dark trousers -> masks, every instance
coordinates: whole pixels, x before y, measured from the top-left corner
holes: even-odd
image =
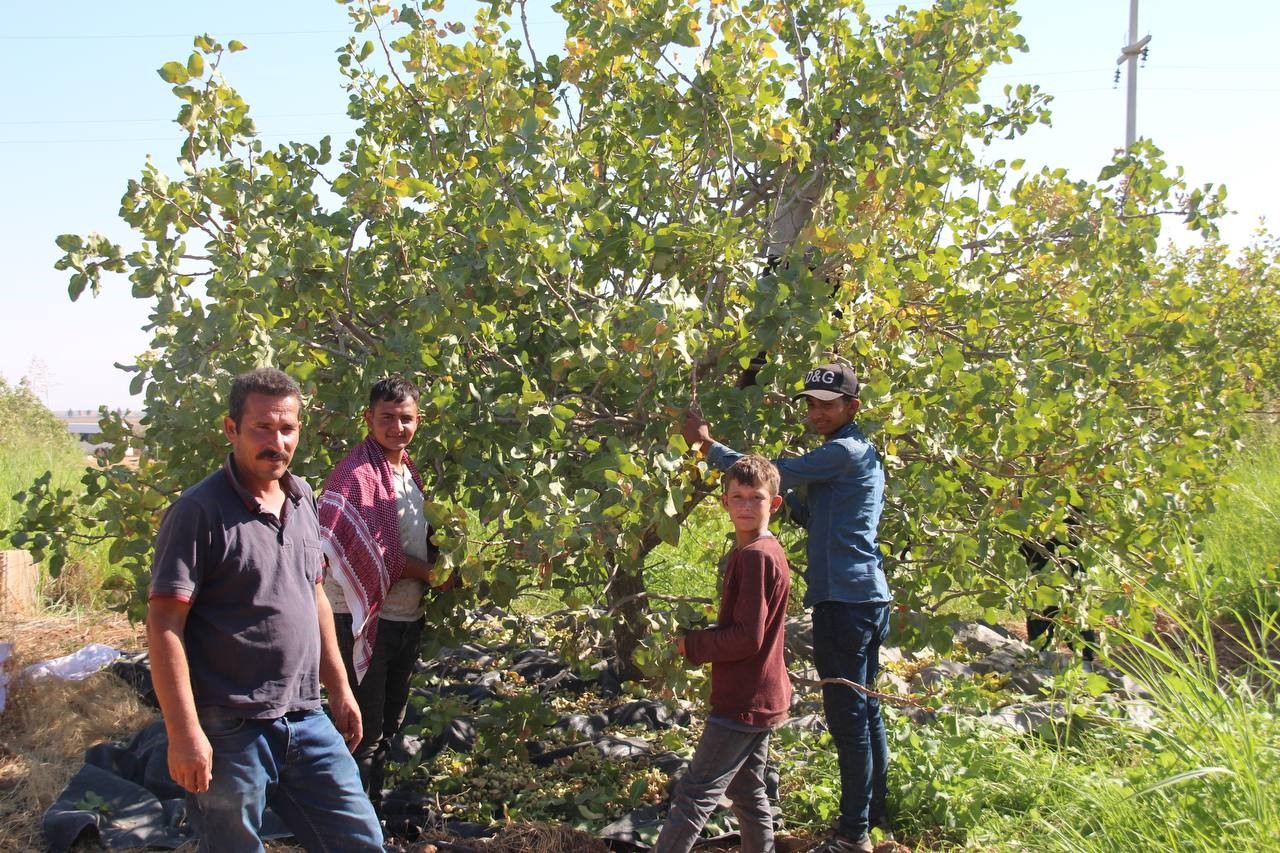
[[[352,618],[350,614],[335,613],[334,617],[340,650],[349,681],[361,712],[364,737],[353,752],[365,791],[376,805],[380,802],[387,748],[403,721],[408,701],[410,680],[419,656],[419,648],[424,626],[424,619],[408,622],[379,619],[376,640],[369,667],[361,681],[357,683],[353,666]]]
[[[1042,572],[1052,565],[1065,568],[1073,586],[1085,576],[1085,568],[1071,553],[1080,545],[1079,528],[1082,517],[1081,507],[1073,506],[1067,518],[1069,532],[1066,544],[1055,537],[1045,541],[1024,540],[1019,549],[1033,575]],[[1041,650],[1052,649],[1054,640],[1054,631],[1060,609],[1056,606],[1050,606],[1045,609],[1028,615],[1026,622],[1029,643],[1034,644],[1040,637],[1045,637]],[[1083,645],[1082,658],[1086,661],[1094,661],[1097,635],[1093,629],[1081,629],[1080,636]],[[1071,643],[1071,648],[1075,650],[1075,644]]]
[[[1054,636],[1057,616],[1060,611],[1058,607],[1051,605],[1044,610],[1027,617],[1026,622],[1029,643],[1033,645],[1042,637],[1044,638],[1041,650],[1048,650],[1054,648]],[[1086,661],[1094,661],[1097,642],[1097,632],[1088,628],[1080,630],[1080,638],[1083,646],[1082,659]],[[1072,642],[1068,644],[1074,651],[1076,643]]]
[[[870,824],[884,816],[887,782],[888,747],[878,699],[845,685],[823,685],[824,711],[837,754],[841,782],[840,815],[836,829],[844,836],[857,839],[867,832]],[[854,604],[838,602],[821,602],[812,609],[815,666],[820,678],[841,678],[873,689],[880,668],[879,651],[888,634],[890,604]]]

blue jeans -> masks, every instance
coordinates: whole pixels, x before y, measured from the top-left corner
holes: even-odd
[[[887,780],[888,747],[878,700],[844,685],[823,685],[824,712],[837,752],[841,784],[840,815],[836,828],[841,834],[856,839],[866,833],[871,821],[884,815]],[[873,688],[879,669],[879,650],[888,635],[890,604],[854,604],[838,602],[823,602],[813,606],[812,617],[815,666],[820,678],[841,678]]]
[[[321,710],[292,712],[273,719],[247,719],[235,715],[234,709],[200,708],[200,723],[213,748],[212,782],[206,792],[188,795],[189,812],[203,853],[259,853],[264,850],[259,835],[264,809],[269,804],[307,851],[383,851],[383,836],[374,810],[361,788],[356,764],[332,722]]]
[[[654,853],[687,853],[698,838],[706,822],[724,794],[729,798],[739,826],[742,853],[771,853],[775,850],[773,834],[773,817],[765,786],[765,769],[768,756],[769,732],[741,732],[708,720],[688,769],[674,792],[670,809],[654,848]]]

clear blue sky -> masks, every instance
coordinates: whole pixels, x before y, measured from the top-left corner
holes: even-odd
[[[186,59],[194,35],[205,31],[225,42],[237,37],[250,48],[225,60],[223,73],[249,101],[260,132],[270,142],[344,135],[350,128],[334,53],[349,33],[345,8],[328,0],[181,0],[110,3],[69,0],[53,5],[0,0],[0,182],[4,199],[0,229],[2,332],[0,336],[0,375],[11,383],[43,364],[48,403],[55,409],[129,405],[128,376],[111,365],[130,361],[147,346],[145,303],[130,298],[124,278],[108,280],[102,296],[69,302],[65,274],[53,270],[58,233],[99,231],[129,246],[131,238],[116,214],[125,185],[150,154],[171,175],[180,134],[172,123],[177,103],[154,70],[170,59]],[[1196,182],[1224,182],[1236,214],[1223,230],[1229,243],[1242,245],[1280,191],[1277,143],[1280,138],[1280,55],[1280,5],[1269,0],[1229,0],[1213,4],[1183,0],[1141,0],[1140,33],[1153,35],[1149,62],[1139,73],[1138,133],[1155,141]],[[1010,67],[993,72],[989,92],[1008,82],[1037,82],[1055,95],[1054,124],[1000,150],[999,156],[1025,158],[1029,167],[1064,166],[1080,177],[1091,178],[1123,142],[1125,89],[1112,84],[1116,58],[1127,37],[1128,0],[1024,0],[1018,5],[1030,51]],[[540,57],[559,50],[547,0],[532,0],[531,19]],[[445,16],[469,19],[475,2],[448,2]],[[868,0],[868,9],[881,15],[896,3]]]

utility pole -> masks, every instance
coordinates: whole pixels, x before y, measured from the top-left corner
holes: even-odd
[[[1130,0],[1129,29],[1129,40],[1117,61],[1117,66],[1128,62],[1126,133],[1126,150],[1132,146],[1136,140],[1137,60],[1144,52],[1151,39],[1150,34],[1138,40],[1138,0]]]

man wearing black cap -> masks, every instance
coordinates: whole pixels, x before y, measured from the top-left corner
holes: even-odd
[[[805,399],[808,425],[825,438],[824,444],[802,455],[775,460],[791,517],[808,531],[805,607],[812,607],[814,660],[820,678],[840,678],[871,688],[879,669],[879,650],[887,635],[891,600],[876,534],[884,498],[884,474],[880,456],[853,420],[859,407],[858,380],[848,365],[826,364],[810,370],[796,399]],[[816,849],[824,851],[870,851],[869,825],[886,823],[885,807],[887,744],[877,698],[841,684],[823,685],[824,712],[837,750],[841,779],[841,813],[833,834]],[[686,411],[682,432],[692,448],[702,445],[710,462],[723,470],[744,455],[714,440],[703,417]]]

